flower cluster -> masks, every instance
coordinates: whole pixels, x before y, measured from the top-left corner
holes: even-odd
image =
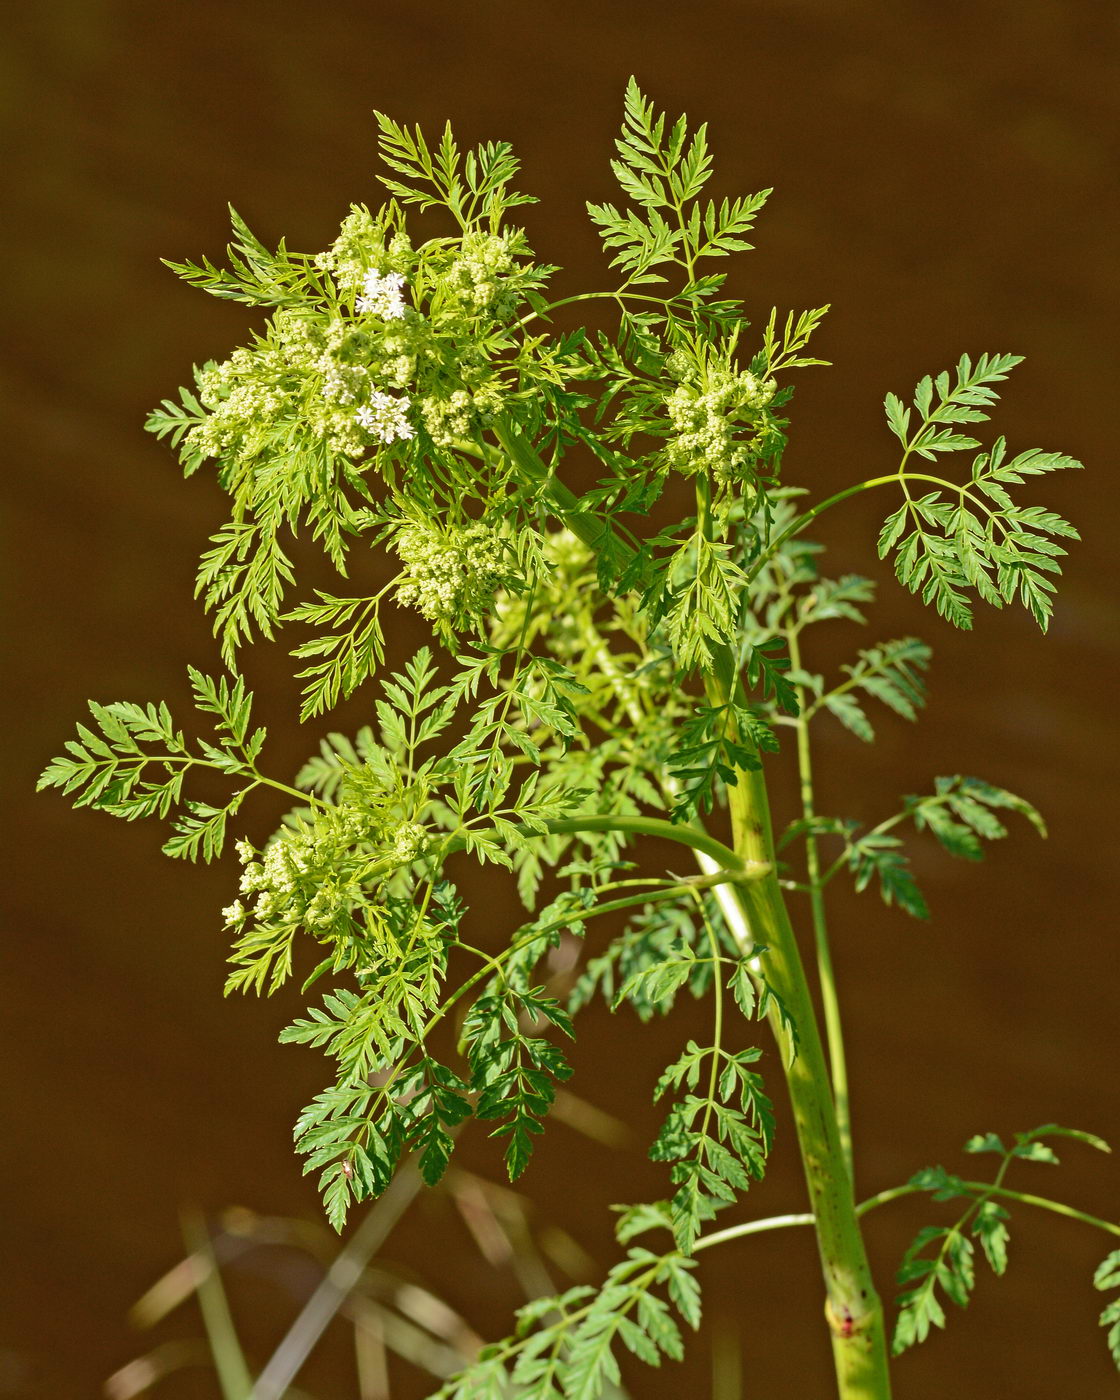
[[[352,449],[349,455],[356,455],[368,446],[370,437],[384,444],[412,438],[415,430],[407,414],[413,400],[406,392],[395,398],[387,389],[403,390],[410,385],[416,373],[417,355],[423,352],[427,339],[423,318],[413,315],[378,336],[355,327],[353,322],[339,318],[329,324],[324,337],[324,349],[314,364],[321,383],[321,397],[331,406],[327,416],[335,423],[332,441],[338,441],[349,432]],[[355,423],[365,434],[354,434]]]
[[[471,389],[458,388],[444,394],[434,393],[425,397],[419,406],[425,429],[436,446],[450,447],[460,440],[470,438],[476,429],[488,426],[502,407],[504,397],[501,385],[495,376],[483,380]]]
[[[370,334],[341,317],[325,320],[280,309],[263,337],[250,347],[239,349],[224,363],[206,365],[197,376],[198,398],[209,415],[191,431],[191,447],[206,457],[246,459],[290,437],[293,424],[299,424],[337,453],[355,458],[366,451],[372,441],[385,444],[410,439],[415,431],[407,413],[412,401],[406,392],[394,397],[388,389],[404,390],[415,374],[417,356],[425,339],[422,318],[411,317],[380,336]]]
[[[345,407],[368,393],[368,379],[362,372],[338,364],[331,352],[329,332],[317,317],[285,309],[276,312],[265,334],[248,347],[236,349],[227,361],[207,364],[196,376],[199,401],[208,412],[206,419],[190,431],[190,447],[207,457],[246,460],[290,438],[293,424],[305,424],[316,438],[326,439],[333,450],[354,456],[368,445],[354,420],[354,407]],[[321,394],[312,391],[319,382],[325,384]]]
[[[411,402],[407,396],[397,398],[376,389],[367,402],[357,409],[355,417],[358,424],[377,441],[388,444],[396,440],[406,440],[413,437],[414,431],[407,417],[407,410]]]
[[[670,465],[687,475],[708,472],[717,480],[728,482],[741,478],[755,456],[750,442],[737,435],[739,426],[755,424],[775,393],[776,385],[772,379],[760,380],[749,371],[736,371],[724,365],[707,365],[698,380],[680,382],[666,400],[666,409],[675,434],[668,441],[666,452]]]
[[[417,822],[404,822],[396,830],[393,844],[387,854],[387,859],[398,865],[405,865],[410,863],[422,853],[427,839],[426,829]]]
[[[506,321],[513,315],[518,299],[518,291],[511,277],[518,271],[508,237],[477,232],[464,234],[458,254],[451,262],[442,280],[444,295],[457,301],[468,311],[476,315],[485,315],[497,321]]]
[[[290,456],[293,442],[324,443],[331,453],[357,460],[372,447],[409,442],[421,429],[437,448],[450,448],[490,426],[503,407],[506,392],[492,361],[493,351],[477,343],[480,320],[500,327],[512,317],[526,290],[540,284],[542,270],[518,259],[527,250],[521,232],[498,234],[471,229],[455,244],[441,239],[415,250],[391,210],[377,216],[357,205],[343,221],[337,239],[312,261],[322,276],[318,301],[277,309],[261,336],[221,364],[209,364],[197,377],[199,401],[208,416],[190,428],[187,441],[193,453],[237,464],[276,450]],[[419,290],[413,305],[408,294],[413,281]]]
[[[268,430],[286,407],[289,395],[283,381],[286,366],[282,355],[270,348],[262,353],[262,349],[239,348],[223,363],[208,362],[197,375],[198,399],[209,412],[206,419],[190,433],[190,447],[205,457],[219,458],[232,451],[238,455],[248,455],[265,444],[269,435]]]
[[[403,229],[389,234],[385,216],[376,219],[365,206],[353,206],[351,212],[342,222],[338,236],[330,248],[314,258],[316,267],[329,273],[342,296],[348,298],[353,295],[377,296],[383,280],[396,274],[406,275],[414,257],[411,243]],[[366,285],[372,270],[377,279],[372,288]]]
[[[236,845],[243,867],[239,890],[252,901],[248,908],[239,900],[225,911],[227,923],[238,928],[251,917],[259,924],[268,922],[291,923],[319,935],[337,933],[340,920],[347,920],[360,889],[352,889],[344,867],[331,868],[331,857],[340,851],[338,839],[324,841],[324,834],[311,827],[298,830],[285,829],[259,854],[244,840]]]
[[[407,569],[406,579],[397,587],[396,599],[403,605],[416,607],[428,620],[455,628],[469,625],[490,607],[496,590],[512,581],[503,538],[492,525],[476,523],[463,527],[445,527],[426,520],[406,523],[394,536],[393,546]]]
[[[362,292],[355,304],[357,311],[376,315],[386,321],[404,318],[407,308],[403,298],[403,289],[407,282],[403,274],[392,272],[383,274],[371,269],[366,275],[362,285]]]
[[[247,924],[299,927],[319,938],[339,938],[354,933],[356,912],[369,902],[367,887],[372,880],[410,863],[422,853],[427,836],[424,827],[414,822],[397,822],[382,827],[372,813],[350,803],[318,811],[314,819],[283,828],[259,854],[248,841],[238,841],[236,849],[242,864],[239,899],[223,911],[225,925],[241,932]]]

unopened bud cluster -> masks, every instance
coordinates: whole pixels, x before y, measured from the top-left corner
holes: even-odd
[[[241,931],[249,924],[302,929],[319,938],[343,937],[353,932],[356,912],[368,901],[367,885],[375,875],[385,878],[386,873],[410,863],[422,853],[426,837],[425,828],[408,820],[382,828],[375,815],[359,806],[345,803],[317,811],[314,817],[282,829],[259,854],[249,842],[240,840],[235,848],[243,866],[239,899],[222,911],[226,926]]]
[[[445,295],[454,297],[475,314],[484,314],[497,321],[507,321],[516,309],[518,297],[510,279],[516,268],[508,236],[469,233],[463,236],[460,251],[448,267],[444,283]]]
[[[438,526],[434,522],[408,523],[397,532],[393,544],[408,572],[397,590],[397,601],[406,606],[413,606],[431,621],[457,627],[465,627],[491,607],[495,591],[510,581],[511,572],[503,539],[491,525],[476,523],[460,528]]]
[[[666,409],[674,431],[665,448],[670,466],[687,475],[705,473],[722,482],[738,481],[748,472],[756,455],[751,440],[741,436],[741,427],[752,425],[772,399],[776,388],[774,379],[761,380],[749,371],[738,371],[722,365],[707,365],[700,377],[686,377],[666,399]]]

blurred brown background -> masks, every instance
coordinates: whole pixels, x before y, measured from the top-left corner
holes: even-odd
[[[59,0],[7,12],[1,89],[6,118],[6,323],[2,356],[8,491],[7,952],[4,959],[3,1282],[0,1396],[85,1397],[145,1343],[127,1330],[127,1306],[179,1254],[178,1211],[184,1203],[314,1217],[318,1203],[289,1150],[289,1122],[327,1072],[315,1053],[276,1045],[287,1005],[221,1001],[224,940],[216,914],[236,882],[230,863],[200,871],[163,860],[155,826],[130,828],[29,791],[91,696],[184,701],[185,664],[217,665],[207,623],[190,601],[195,557],[224,509],[211,479],[181,483],[171,454],[140,430],[144,413],[202,361],[245,339],[249,314],[182,287],[157,259],[221,255],[229,198],[263,237],[321,249],[351,200],[375,201],[372,107],[433,127],[450,115],[461,139],[511,138],[539,204],[525,218],[540,256],[564,264],[563,288],[607,285],[582,200],[614,198],[607,161],[630,71],[662,106],[711,122],[719,193],[777,186],[752,254],[735,265],[733,287],[755,311],[833,303],[816,349],[836,366],[801,376],[786,476],[822,492],[894,465],[879,402],[969,350],[1025,353],[997,419],[1015,446],[1055,446],[1085,459],[1089,472],[1048,486],[1044,499],[1084,526],[1046,643],[1023,615],[981,613],[973,635],[956,635],[883,577],[877,638],[918,631],[935,645],[930,711],[917,731],[884,721],[870,751],[836,727],[821,734],[819,764],[825,809],[875,820],[937,772],[974,772],[1034,799],[1052,823],[1047,845],[1021,827],[979,870],[914,847],[935,920],[918,927],[870,897],[837,901],[836,956],[847,1002],[859,1176],[867,1193],[936,1160],[960,1168],[959,1146],[974,1130],[1012,1131],[1054,1118],[1118,1139],[1115,863],[1117,624],[1115,439],[1118,18],[1113,0],[856,3],[774,0],[737,4],[401,4]],[[902,1397],[1102,1397],[1116,1394],[1089,1277],[1109,1245],[1084,1227],[1016,1210],[1009,1277],[981,1276],[973,1308],[896,1368]],[[741,1327],[746,1400],[828,1396],[829,1361],[810,1237],[785,1231],[704,1258],[709,1320]],[[522,1184],[602,1264],[610,1259],[608,1203],[661,1193],[664,1180],[640,1152],[612,1152],[556,1125]],[[386,1249],[493,1336],[520,1298],[513,1277],[483,1269],[457,1217],[436,1203],[417,1210]],[[589,1011],[572,1089],[652,1133],[648,1088],[693,1021],[648,1028]],[[255,1359],[263,1359],[315,1278],[289,1264],[233,1277],[233,1301]],[[1060,1170],[1022,1168],[1020,1182],[1120,1216],[1116,1162],[1071,1147]],[[315,745],[294,726],[294,691],[281,650],[253,665],[280,772]],[[886,500],[865,497],[828,520],[831,570],[868,570]],[[869,1239],[883,1292],[914,1229],[939,1217],[910,1201],[870,1217]],[[636,1397],[711,1394],[709,1332],[681,1366],[631,1377]],[[322,1400],[355,1395],[347,1343],[335,1336],[309,1364],[302,1384]],[[802,1185],[787,1131],[751,1211],[801,1210]],[[156,1394],[214,1397],[213,1377],[193,1370]],[[463,1160],[495,1176],[499,1160],[475,1133]],[[168,1319],[158,1338],[200,1335],[190,1308]],[[483,919],[513,918],[512,900],[495,880]],[[817,660],[877,639],[834,634]],[[258,837],[277,814],[260,806],[247,820]],[[393,1394],[425,1393],[403,1370]]]

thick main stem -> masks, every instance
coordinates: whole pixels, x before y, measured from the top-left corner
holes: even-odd
[[[831,1331],[838,1390],[841,1400],[888,1400],[890,1393],[883,1310],[872,1279],[855,1210],[832,1098],[827,1068],[804,971],[777,879],[771,875],[740,892],[755,939],[766,944],[765,965],[767,978],[782,1000],[799,1033],[795,1061],[785,1069],[804,1171],[811,1200],[826,1291],[826,1315]],[[789,1037],[774,1007],[769,1016],[776,1037],[789,1054]]]
[[[890,1386],[883,1311],[868,1264],[830,1086],[829,1073],[803,964],[776,874],[774,843],[767,788],[761,770],[741,773],[729,796],[736,851],[742,860],[769,865],[769,874],[737,889],[755,942],[765,945],[764,966],[767,980],[781,999],[797,1030],[796,1047],[777,1007],[771,1006],[769,1017],[776,1038],[785,1053],[786,1076],[804,1170],[811,1200],[826,1292],[826,1315],[831,1332],[838,1391],[841,1400],[889,1400]],[[732,697],[736,683],[728,663],[717,682],[725,701]]]

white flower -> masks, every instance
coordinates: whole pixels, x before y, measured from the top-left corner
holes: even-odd
[[[384,320],[401,319],[407,310],[402,295],[406,280],[402,274],[389,272],[383,275],[372,269],[365,276],[361,293],[356,302],[357,311],[372,313],[379,316]]]
[[[390,443],[398,439],[411,439],[414,435],[414,430],[407,417],[410,400],[406,395],[396,398],[381,391],[373,391],[368,402],[357,410],[354,418],[367,432],[384,443]]]
[[[339,365],[333,363],[327,354],[320,358],[318,366],[323,374],[322,394],[325,399],[344,405],[354,404],[370,388],[370,378],[369,371],[363,367]]]

